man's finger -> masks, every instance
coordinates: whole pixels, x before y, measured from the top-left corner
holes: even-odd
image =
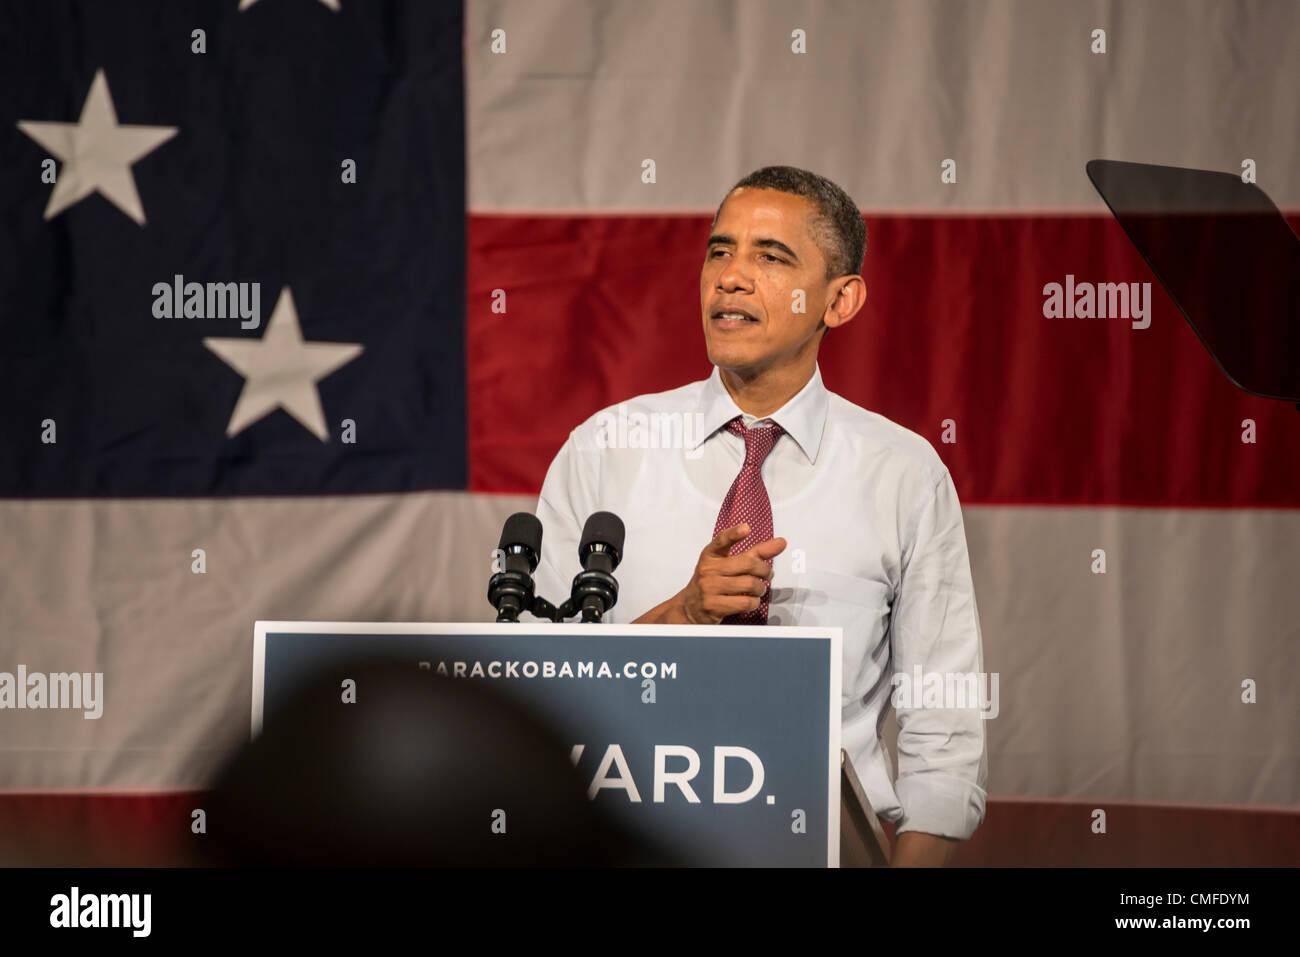
[[[716,562],[710,566],[710,571],[715,574],[729,576],[748,575],[769,579],[773,576],[773,568],[771,564],[758,556],[753,548]]]
[[[701,586],[707,594],[736,595],[750,595],[761,596],[766,593],[768,586],[768,580],[763,576],[748,574],[738,575],[717,575],[701,580]]]
[[[788,542],[783,538],[774,538],[754,546],[746,551],[748,554],[752,554],[766,561],[781,553],[785,548]]]
[[[705,553],[726,558],[732,545],[746,537],[750,531],[747,523],[741,523],[719,532],[705,548]]]
[[[756,609],[761,603],[761,597],[745,595],[727,596],[719,595],[712,598],[707,605],[708,610],[721,618],[734,614],[742,614]]]

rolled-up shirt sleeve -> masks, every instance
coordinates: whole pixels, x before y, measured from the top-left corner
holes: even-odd
[[[902,811],[895,833],[911,830],[963,840],[969,838],[984,818],[987,780],[987,745],[980,697],[968,693],[982,688],[985,703],[996,690],[983,673],[982,641],[960,505],[952,479],[945,469],[922,499],[901,553],[899,586],[891,613],[890,642],[895,684],[893,698],[898,724],[898,776],[895,788]],[[924,682],[943,682],[943,701],[925,697]],[[960,686],[965,697],[960,700],[948,690]],[[919,666],[923,686],[915,686]]]

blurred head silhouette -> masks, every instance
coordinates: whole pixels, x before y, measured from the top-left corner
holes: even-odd
[[[309,866],[609,866],[670,863],[596,810],[568,758],[568,745],[536,717],[482,683],[438,677],[407,662],[373,661],[316,678],[300,687],[279,712],[267,715],[262,734],[242,750],[215,782],[207,808],[210,864]],[[340,688],[344,676],[355,681],[355,703],[343,703]]]

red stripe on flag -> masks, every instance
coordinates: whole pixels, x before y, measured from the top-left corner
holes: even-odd
[[[964,503],[1300,507],[1300,412],[1287,403],[1250,397],[1225,379],[1116,223],[1105,217],[968,217],[868,217],[867,304],[852,324],[828,335],[820,352],[828,388],[927,437],[948,464]],[[635,394],[670,389],[708,375],[698,301],[698,275],[710,218],[689,216],[532,217],[475,215],[469,221],[468,333],[471,490],[536,493],[551,459],[574,426],[598,410]],[[1048,319],[1043,317],[1044,284],[1064,281],[1069,273],[1079,282],[1151,282],[1151,328],[1136,331],[1125,319]],[[1242,444],[1242,420],[1256,422],[1257,444]],[[956,423],[956,444],[941,441],[945,419]],[[494,289],[504,291],[506,314],[492,312]]]
[[[953,863],[958,866],[1290,866],[1300,859],[1300,813],[1277,809],[1149,804],[1107,800],[1002,799],[989,797],[985,821],[969,841],[960,843]],[[42,793],[0,795],[0,866],[185,866],[200,863],[202,849],[214,836],[191,833],[192,810],[207,806],[205,792],[121,796]],[[1087,826],[1092,808],[1106,807],[1108,831],[1101,839]],[[886,833],[893,839],[893,825],[885,824]]]

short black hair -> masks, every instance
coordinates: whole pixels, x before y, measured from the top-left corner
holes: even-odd
[[[817,211],[813,236],[827,261],[827,280],[860,273],[864,261],[867,233],[866,224],[860,211],[850,196],[840,187],[827,178],[803,169],[787,166],[767,166],[750,173],[735,184],[727,195],[742,187],[776,190],[804,197],[812,201]],[[715,225],[723,204],[719,204],[714,220]]]

